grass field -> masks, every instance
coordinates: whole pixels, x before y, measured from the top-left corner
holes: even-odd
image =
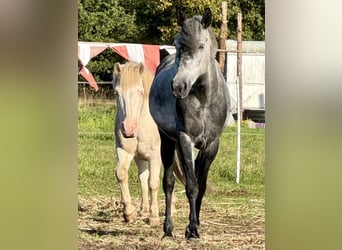
[[[168,240],[161,240],[162,232],[162,225],[156,228],[150,228],[141,218],[129,226],[122,221],[119,187],[115,178],[114,130],[115,108],[114,103],[94,103],[88,104],[79,102],[78,132],[78,154],[79,174],[78,178],[79,198],[79,230],[80,234],[79,249],[185,249],[189,248],[196,249],[264,249],[264,191],[265,177],[264,168],[265,160],[264,129],[252,129],[242,126],[241,169],[240,185],[235,183],[236,173],[236,127],[226,127],[220,141],[220,146],[218,154],[210,169],[208,180],[208,187],[205,196],[201,216],[201,243],[187,243],[184,239],[184,231],[187,224],[188,213],[187,202],[182,184],[176,183],[175,191],[178,199],[177,212],[174,221],[176,239],[172,241]],[[140,190],[138,184],[137,169],[132,162],[129,180],[132,198],[139,204]],[[163,222],[164,210],[164,195],[161,188],[159,192],[160,215]]]

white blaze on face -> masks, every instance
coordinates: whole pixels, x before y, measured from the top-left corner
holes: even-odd
[[[121,128],[122,133],[127,137],[133,137],[137,135],[139,119],[143,104],[144,94],[143,81],[140,73],[139,72],[138,68],[134,69],[133,67],[127,69],[126,66],[120,66],[120,77],[115,88],[117,96],[117,103],[118,115],[117,119],[120,119],[121,124],[118,124]]]
[[[123,128],[123,132],[124,132],[126,136],[136,136],[137,132],[138,124],[138,120],[141,112],[143,101],[143,87],[138,85],[128,89],[123,93],[122,99],[125,104],[125,118],[122,124]]]

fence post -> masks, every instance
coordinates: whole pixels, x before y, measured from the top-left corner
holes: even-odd
[[[238,24],[237,29],[237,75],[239,79],[239,89],[240,101],[238,104],[240,107],[240,113],[241,121],[243,118],[243,101],[242,76],[242,14],[240,13],[238,13],[237,20]]]
[[[243,113],[243,108],[242,87],[242,76],[241,72],[242,60],[242,14],[238,12],[238,16],[237,20],[238,24],[237,33],[237,77],[236,81],[237,89],[237,164],[236,181],[239,185],[240,179],[240,169],[241,161],[240,163],[241,153],[241,121]]]
[[[227,30],[227,3],[226,1],[222,1],[221,8],[222,8],[221,13],[221,25],[220,34],[219,45],[219,49],[224,50],[226,49]],[[225,58],[226,52],[224,51],[220,51],[219,54],[219,64],[222,72],[224,72]]]

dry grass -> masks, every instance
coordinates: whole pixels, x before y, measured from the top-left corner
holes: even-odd
[[[136,221],[130,224],[125,223],[122,216],[122,207],[117,197],[110,197],[106,196],[96,197],[89,197],[79,196],[79,249],[85,249],[89,250],[96,249],[265,249],[265,220],[264,199],[237,196],[225,197],[219,201],[211,200],[209,196],[205,196],[201,212],[200,241],[187,241],[184,237],[185,228],[188,223],[188,204],[185,198],[178,195],[177,212],[173,220],[175,238],[169,239],[162,239],[163,234],[162,223],[164,219],[164,201],[159,199],[161,224],[157,227],[151,227],[146,223],[146,219],[138,217]],[[139,200],[135,200],[135,204],[139,204]]]

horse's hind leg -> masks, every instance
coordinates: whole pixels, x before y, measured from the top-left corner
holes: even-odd
[[[164,168],[163,184],[163,188],[165,195],[165,200],[166,206],[165,211],[164,232],[164,237],[173,237],[173,232],[172,234],[173,229],[171,213],[172,193],[173,193],[174,185],[175,178],[173,172],[173,161],[175,150],[175,143],[168,138],[167,136],[160,132],[161,142],[161,153],[162,161]]]
[[[117,154],[117,161],[116,176],[120,186],[121,194],[121,202],[123,203],[124,207],[124,218],[126,222],[131,222],[135,219],[136,215],[136,210],[135,206],[133,206],[131,202],[131,198],[129,190],[128,179],[128,170],[130,166],[130,163],[133,157],[132,155],[127,153],[127,152],[120,148],[116,148]]]
[[[149,217],[149,186],[148,188],[149,171],[148,166],[146,161],[138,159],[135,158],[135,161],[138,167],[138,172],[139,180],[141,188],[141,193],[142,197],[141,202],[141,210],[140,212],[141,216],[145,217]]]

